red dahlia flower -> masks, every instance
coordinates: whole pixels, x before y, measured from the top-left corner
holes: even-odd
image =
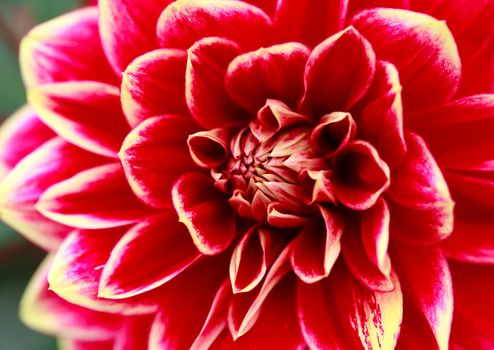
[[[30,106],[17,113],[3,129],[2,146],[3,179],[0,185],[1,218],[50,253],[29,286],[21,306],[21,316],[31,327],[64,338],[70,349],[438,349],[489,349],[494,347],[492,298],[494,251],[494,94],[494,79],[492,22],[494,11],[493,1],[385,1],[327,0],[316,1],[100,0],[97,7],[86,7],[36,27],[22,42],[21,64]]]

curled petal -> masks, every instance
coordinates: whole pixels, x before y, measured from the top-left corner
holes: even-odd
[[[138,224],[125,233],[113,249],[109,259],[103,270],[100,282],[98,296],[109,299],[122,299],[134,296],[156,288],[164,284],[179,274],[198,259],[201,255],[194,246],[185,226],[179,223],[175,213],[166,213]],[[141,263],[146,260],[150,263]]]
[[[126,180],[120,165],[113,163],[97,167],[81,172],[70,178],[52,186],[43,193],[36,205],[37,209],[44,215],[53,220],[72,227],[92,229],[101,229],[122,226],[137,222],[153,212],[143,205],[132,192]]]
[[[187,173],[178,179],[174,185],[172,190],[173,204],[179,216],[179,221],[186,225],[198,250],[202,253],[208,255],[218,254],[228,248],[234,237],[235,233],[235,215],[224,194],[216,189],[211,178],[206,175],[199,173]]]
[[[234,42],[221,38],[204,38],[193,45],[188,51],[188,57],[186,75],[186,102],[193,117],[202,125],[208,128],[220,127],[245,121],[248,117],[244,111],[238,107],[228,95],[224,83],[228,65],[230,62],[239,52],[238,46]]]
[[[164,115],[146,119],[128,134],[123,143],[119,155],[127,179],[134,193],[143,201],[152,207],[159,208],[170,206],[171,202],[171,189],[173,184],[180,175],[195,168],[194,164],[187,149],[187,137],[199,128],[189,117],[170,115]]]
[[[123,73],[121,92],[121,97],[122,107],[125,114],[130,125],[134,127],[146,119],[154,116],[168,114],[187,114],[188,110],[185,101],[185,74],[187,58],[186,52],[181,50],[165,49],[157,49],[140,56],[133,61],[129,65]]]
[[[346,146],[342,151],[338,153],[335,160],[335,171],[332,177],[335,195],[344,205],[355,210],[364,210],[373,206],[381,194],[389,187],[390,179],[390,173],[389,168],[385,162],[380,158],[377,152],[369,143],[362,141],[353,141]]]
[[[87,80],[100,81],[117,85],[118,79],[106,60],[99,37],[98,28],[98,11],[94,6],[74,11],[40,25],[31,30],[22,41],[20,49],[20,62],[24,83],[28,88],[47,83],[57,82]]]
[[[314,151],[328,158],[332,157],[336,153],[344,147],[348,142],[352,140],[356,132],[356,125],[352,117],[349,113],[337,112],[332,112],[332,113],[325,115],[320,119],[319,123],[313,130],[310,137],[311,146]]]
[[[256,49],[269,43],[271,36],[271,20],[263,11],[256,7],[241,1],[218,2],[214,0],[187,0],[173,3],[164,10],[159,19],[157,27],[157,33],[159,42],[162,47],[187,49],[195,42],[204,37],[220,36],[234,41],[246,50]],[[244,28],[249,28],[248,32]]]
[[[293,244],[293,249],[291,253],[290,260],[293,269],[296,275],[305,283],[314,283],[328,276],[334,264],[340,253],[340,241],[343,231],[343,224],[339,215],[336,211],[325,208],[321,206],[319,209],[321,213],[321,217],[308,222],[299,233]]]
[[[198,165],[207,168],[214,168],[219,166],[225,162],[228,158],[229,138],[228,132],[222,128],[205,131],[201,131],[189,136],[187,142],[189,147],[189,151],[192,158]]]
[[[372,263],[381,270],[381,272],[386,273],[385,268],[386,259],[389,241],[389,231],[390,215],[388,205],[384,199],[380,198],[372,208],[361,213],[361,224],[360,231],[363,244],[365,250]]]
[[[106,55],[115,72],[120,75],[132,60],[142,54],[158,47],[155,30],[155,26],[161,12],[172,0],[160,0],[151,2],[144,6],[137,0],[98,0],[99,12],[99,29]]]
[[[225,82],[228,93],[238,104],[252,113],[256,112],[265,104],[267,99],[275,99],[283,101],[291,107],[295,107],[303,92],[303,75],[305,64],[310,52],[304,45],[297,43],[287,43],[259,49],[255,51],[246,53],[237,57],[229,64]]]
[[[371,84],[375,68],[375,54],[369,42],[353,27],[349,28],[330,37],[314,48],[308,60],[305,71],[305,92],[301,104],[302,110],[313,114],[318,117],[334,111],[346,111],[358,101],[365,93]]]
[[[110,85],[96,82],[84,81],[86,82],[71,82],[47,84],[31,89],[28,94],[28,99],[42,120],[62,137],[68,141],[84,149],[104,156],[115,157],[125,136],[130,129],[122,112],[121,108],[118,88]]]
[[[353,25],[369,40],[376,52],[377,58],[389,61],[395,65],[399,71],[401,83],[404,87],[403,96],[406,108],[413,109],[446,101],[453,96],[459,85],[461,74],[461,64],[456,44],[452,35],[445,23],[427,15],[404,10],[379,8],[365,10],[355,16],[352,21]]]

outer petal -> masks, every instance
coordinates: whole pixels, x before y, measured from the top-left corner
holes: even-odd
[[[221,192],[215,188],[213,181],[209,176],[199,173],[187,173],[178,179],[173,188],[172,193],[174,206],[179,216],[179,221],[186,225],[196,246],[201,253],[209,255],[217,254],[227,249],[234,237],[235,233],[235,214],[227,201],[227,197]]]
[[[459,85],[461,74],[461,63],[453,36],[445,24],[427,15],[403,10],[391,9],[370,9],[362,12],[352,19],[352,23],[371,43],[376,52],[378,58],[389,61],[396,66],[400,74],[400,79],[404,87],[403,96],[406,108],[413,109],[446,101],[454,95]]]
[[[99,10],[100,14],[99,19],[100,34],[106,55],[116,73],[120,75],[134,58],[146,52],[153,50],[158,47],[155,31],[156,23],[161,12],[171,1],[169,0],[159,0],[147,2],[144,6],[139,0],[99,0]]]
[[[343,264],[339,264],[329,277],[316,284],[309,285],[299,282],[298,293],[298,316],[305,339],[310,348],[319,349],[393,349],[398,338],[402,316],[402,305],[403,299],[401,289],[396,275],[393,276],[394,290],[390,292],[374,292],[367,289],[357,282],[345,268]]]
[[[298,41],[313,47],[331,35],[339,31],[343,28],[347,12],[348,0],[339,0],[333,1],[319,0],[307,2],[302,2],[295,0],[280,0],[277,4],[275,16],[275,29],[278,40],[283,42],[290,41]]]
[[[418,311],[423,322],[424,316],[436,340],[439,349],[444,350],[448,349],[448,344],[450,333],[453,314],[453,291],[450,273],[447,262],[443,255],[437,247],[431,246],[424,247],[407,245],[396,242],[393,246],[393,252],[392,259],[400,277],[400,281],[405,294],[412,302],[414,306]],[[412,324],[403,330],[408,336],[420,337],[417,331],[420,329]]]
[[[59,346],[60,350],[114,350],[114,345],[113,341],[89,341],[73,339],[59,339]]]
[[[114,343],[112,350],[133,350],[137,349],[143,345],[148,343],[149,334],[153,316],[146,315],[144,316],[137,316],[126,318],[123,322],[123,324],[118,331],[115,336]]]
[[[269,99],[277,99],[291,106],[295,107],[303,92],[303,71],[310,52],[305,46],[298,43],[287,43],[257,50],[236,57],[229,65],[225,82],[229,95],[240,105],[252,113],[256,113]]]
[[[208,128],[223,127],[227,124],[239,123],[247,119],[246,113],[236,105],[228,95],[224,85],[227,68],[232,59],[239,53],[237,45],[232,41],[220,38],[205,38],[195,43],[188,51],[188,58],[186,76],[186,102],[193,117],[202,125]]]
[[[404,9],[408,9],[410,4],[410,0],[351,0],[349,6],[348,13],[351,15],[361,10],[366,9],[377,7],[395,8]]]
[[[20,62],[24,83],[29,88],[41,84],[77,80],[91,80],[117,84],[118,79],[109,65],[103,52],[98,33],[98,10],[92,6],[87,8],[80,9],[47,22],[34,28],[22,41],[20,51]]]
[[[53,185],[43,193],[36,205],[37,209],[44,215],[53,220],[73,227],[93,229],[109,228],[127,225],[138,221],[153,213],[148,208],[144,207],[140,201],[136,198],[129,187],[122,170],[120,164],[108,164],[81,172],[71,178]]]
[[[30,90],[27,98],[42,120],[62,137],[68,141],[84,149],[104,156],[115,157],[125,136],[130,129],[121,110],[118,88],[107,84],[86,81],[88,82],[71,82],[51,84],[46,84]]]
[[[44,143],[55,136],[54,132],[49,129],[39,118],[32,109],[32,108],[26,105],[18,110],[3,123],[0,130],[0,178],[2,178],[21,160],[26,156]]]
[[[421,138],[414,134],[406,134],[408,149],[408,155],[399,168],[392,173],[392,184],[387,194],[392,202],[389,202],[391,211],[391,235],[403,241],[417,243],[427,243],[436,242],[445,238],[450,234],[453,228],[453,213],[454,203],[451,197],[445,180],[438,166]]]
[[[47,276],[53,260],[53,256],[48,256],[41,265],[31,280],[22,298],[20,309],[20,316],[23,322],[31,328],[37,331],[56,336],[61,336],[71,338],[91,340],[107,340],[112,338],[120,324],[120,317],[114,315],[98,312],[72,304],[64,300],[50,290],[48,285]]]
[[[169,206],[171,202],[171,189],[173,184],[180,175],[195,168],[194,164],[189,154],[186,141],[188,136],[197,130],[197,126],[193,121],[186,117],[170,115],[153,117],[144,121],[133,130],[126,138],[119,153],[126,176],[134,193],[142,200],[150,206],[160,208]]]
[[[271,20],[263,11],[256,7],[241,1],[223,1],[219,2],[215,0],[186,0],[173,3],[164,10],[158,22],[157,31],[158,39],[162,47],[187,49],[195,42],[204,37],[218,36],[233,40],[241,46],[245,51],[256,49],[269,43],[272,35],[271,30]]]
[[[158,115],[178,113],[179,114],[187,114],[188,110],[185,101],[185,74],[187,55],[185,51],[168,49],[159,49],[147,53],[137,58],[128,66],[123,74],[123,78],[121,90],[122,107],[129,123],[134,127],[147,118]]]
[[[110,257],[103,270],[98,293],[99,297],[114,299],[122,299],[134,296],[158,287],[175,277],[198,259],[201,255],[194,246],[185,226],[179,223],[175,213],[169,212],[157,217],[149,219],[133,227],[122,237],[112,251]]]
[[[301,103],[302,109],[318,117],[336,111],[346,111],[362,97],[371,84],[375,68],[375,55],[373,49],[365,38],[351,26],[345,30],[334,35],[324,41],[313,50],[306,65],[305,76],[305,93]]]
[[[102,269],[109,257],[112,249],[126,230],[119,228],[106,230],[81,230],[72,232],[62,245],[56,254],[48,276],[48,281],[51,289],[61,297],[71,303],[94,310],[122,314],[145,314],[154,312],[156,308],[156,300],[150,297],[145,300],[146,296],[121,301],[101,299],[97,297],[98,287]]]

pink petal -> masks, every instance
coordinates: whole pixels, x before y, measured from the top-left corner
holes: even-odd
[[[41,119],[45,123],[66,140],[84,149],[104,156],[115,157],[125,136],[130,129],[122,112],[121,108],[118,88],[107,84],[87,81],[89,82],[70,82],[51,84],[46,84],[30,90],[27,97]]]
[[[39,332],[56,336],[90,340],[105,340],[112,339],[117,329],[120,325],[120,317],[109,314],[98,312],[72,304],[62,299],[49,289],[47,276],[54,257],[50,255],[44,260],[31,280],[22,298],[20,309],[20,316],[23,322],[31,328]]]
[[[335,211],[321,206],[319,208],[321,216],[309,221],[302,229],[299,233],[293,244],[293,249],[291,253],[290,260],[293,269],[296,275],[305,283],[314,283],[328,276],[334,264],[340,253],[340,241],[343,231],[343,224],[339,213]]]
[[[389,61],[397,67],[404,90],[403,95],[405,106],[409,109],[417,109],[421,107],[446,101],[453,96],[458,87],[461,74],[461,63],[453,36],[444,22],[439,21],[427,15],[404,10],[392,9],[371,9],[363,11],[353,18],[352,23],[370,42],[375,50],[378,58]]]
[[[323,156],[329,158],[346,146],[346,144],[354,138],[356,131],[356,125],[350,113],[336,112],[332,112],[332,113],[322,116],[318,124],[311,133],[310,140],[312,149]]]
[[[89,80],[100,81],[117,85],[118,79],[109,65],[103,52],[98,32],[98,10],[92,6],[74,11],[40,25],[31,30],[22,41],[20,51],[20,62],[24,83],[28,88],[46,83],[78,80]]]
[[[348,207],[355,210],[366,210],[372,206],[383,192],[388,189],[390,181],[390,173],[389,168],[385,162],[380,158],[376,150],[368,143],[364,141],[356,140],[351,142],[341,151],[337,155],[334,160],[335,166],[335,171],[332,176],[332,181],[334,185],[334,193],[338,200]]]
[[[191,267],[163,287],[160,309],[153,322],[151,329],[149,341],[149,347],[153,349],[166,349],[175,350],[188,349],[192,346],[196,348],[204,344],[206,348],[219,335],[226,325],[226,311],[231,292],[226,278],[227,274],[227,265],[226,256],[217,255],[213,257],[209,257],[202,262]]]
[[[178,179],[172,190],[173,204],[179,216],[179,221],[186,225],[198,250],[202,253],[208,255],[218,254],[228,248],[232,241],[236,232],[235,225],[235,215],[224,194],[215,188],[212,178],[204,174],[198,173],[187,173]]]
[[[67,350],[114,350],[114,345],[113,341],[89,341],[73,339],[61,339],[59,342],[60,349]]]
[[[365,38],[361,36],[359,32],[352,27],[349,28],[330,37],[314,48],[308,60],[305,72],[305,93],[301,103],[302,109],[318,117],[336,111],[346,111],[363,96],[371,84],[375,68],[375,55],[372,48]],[[330,81],[326,78],[330,76]]]
[[[135,316],[126,318],[123,322],[123,324],[118,331],[115,336],[114,343],[112,350],[134,350],[139,348],[143,344],[147,344],[149,336],[151,324],[155,315],[146,315],[144,316]]]
[[[290,276],[278,283],[278,284],[269,295],[265,301],[258,317],[252,329],[235,341],[235,349],[241,350],[260,349],[296,349],[301,350],[306,348],[305,342],[302,336],[296,315],[296,279]]]
[[[266,275],[263,282],[255,289],[248,293],[242,293],[234,295],[228,314],[228,325],[231,333],[235,340],[245,334],[251,329],[258,318],[262,306],[268,296],[276,285],[290,272],[289,257],[291,249],[291,245],[287,245],[278,256],[269,270]]]
[[[202,38],[218,36],[233,40],[246,50],[253,50],[265,45],[270,42],[271,34],[271,20],[263,11],[256,7],[241,1],[218,2],[214,0],[187,0],[173,3],[164,10],[159,19],[157,27],[157,34],[159,42],[162,47],[186,49]],[[244,28],[249,28],[248,32]]]
[[[187,114],[188,110],[185,101],[185,74],[187,55],[185,51],[168,49],[159,49],[146,53],[132,61],[123,73],[123,77],[121,89],[121,97],[123,110],[130,124],[134,127],[144,120],[153,116],[173,113],[183,114]]]
[[[453,228],[453,213],[454,203],[450,195],[446,181],[424,142],[420,137],[409,132],[406,136],[408,148],[408,153],[406,158],[400,166],[392,174],[392,183],[387,195],[391,201],[389,202],[391,211],[391,235],[405,242],[426,243],[436,242],[445,238],[450,234]]]
[[[201,255],[195,247],[187,231],[186,227],[179,223],[175,213],[169,212],[153,218],[138,224],[132,228],[121,238],[112,251],[110,257],[103,270],[99,287],[99,297],[110,299],[123,299],[134,296],[159,287],[172,279],[196,261]]]
[[[18,110],[3,123],[0,130],[0,178],[2,178],[22,159],[44,143],[56,135],[44,124],[30,107],[27,105]],[[18,140],[24,140],[21,142]]]
[[[195,163],[199,166],[212,169],[222,165],[227,159],[229,155],[229,132],[223,128],[218,128],[207,131],[201,131],[193,134],[188,137],[187,142],[190,154]]]
[[[274,16],[275,20],[275,28],[278,39],[283,42],[290,41],[298,41],[313,47],[331,35],[339,31],[343,28],[347,11],[349,0],[339,0],[333,1],[319,0],[307,2],[302,2],[295,0],[282,0],[277,2],[276,12]]]
[[[453,293],[451,277],[447,262],[443,255],[437,247],[431,246],[413,246],[396,242],[393,246],[393,252],[392,259],[399,275],[402,288],[421,316],[421,318],[426,320],[435,337],[439,349],[444,350],[448,349],[448,344],[453,314]],[[414,326],[410,324],[411,328],[406,328],[406,332],[411,332],[416,337],[421,337]]]
[[[144,6],[139,0],[99,0],[99,29],[106,55],[114,70],[118,75],[125,70],[128,64],[135,58],[146,52],[150,51],[158,47],[155,31],[157,21],[162,11],[171,1],[169,0],[160,0],[148,2]]]
[[[494,131],[494,94],[486,94],[463,98],[450,103],[416,113],[410,116],[410,124],[424,139],[440,165],[444,168],[462,170],[492,168],[492,161],[494,157],[494,139],[492,135]]]
[[[186,76],[186,101],[190,111],[194,118],[202,125],[208,128],[222,127],[226,124],[238,123],[246,120],[247,116],[245,112],[238,107],[228,95],[224,83],[228,65],[239,52],[238,46],[234,42],[221,38],[205,38],[195,43],[188,51],[188,58]]]
[[[190,118],[183,116],[167,115],[148,118],[130,132],[124,141],[119,154],[125,174],[134,193],[147,204],[153,207],[162,208],[171,205],[171,189],[173,184],[180,175],[196,168],[189,154],[186,142],[188,136],[196,131],[198,127]]]
[[[152,213],[150,209],[145,207],[133,194],[125,178],[120,164],[113,163],[83,171],[68,179],[53,185],[43,193],[36,205],[37,209],[44,215],[53,220],[72,227],[92,229],[98,229],[115,227],[127,225],[139,221]]]
[[[287,43],[260,49],[238,56],[229,64],[225,82],[229,94],[238,104],[252,113],[256,113],[269,99],[276,99],[282,101],[290,106],[295,107],[303,92],[303,75],[305,64],[310,52],[304,45],[297,43]]]
[[[329,277],[315,284],[305,284],[299,281],[298,292],[298,315],[304,337],[309,347],[321,349],[358,349],[362,348],[373,349],[393,349],[398,338],[403,312],[402,305],[403,299],[401,289],[396,275],[392,275],[395,288],[392,292],[377,292],[366,289],[344,268],[344,264],[338,264]]]
[[[392,168],[398,164],[403,158],[406,152],[406,145],[403,132],[403,112],[401,94],[402,88],[400,84],[398,72],[392,64],[382,61],[377,61],[374,80],[367,94],[363,97],[362,104],[366,106],[356,118],[358,127],[358,137],[368,141],[376,147],[382,159]]]
[[[98,298],[98,287],[102,270],[110,255],[111,251],[125,232],[125,228],[102,230],[81,230],[73,231],[66,239],[56,254],[48,276],[49,288],[68,302],[93,310],[105,312],[131,315],[153,313],[156,309],[156,300],[146,295],[127,299],[123,301],[117,300],[109,300]]]

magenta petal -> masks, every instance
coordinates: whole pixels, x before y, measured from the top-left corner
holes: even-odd
[[[179,274],[198,259],[201,255],[195,247],[185,226],[179,223],[175,213],[170,212],[147,220],[134,226],[121,238],[112,251],[110,257],[103,270],[100,282],[98,296],[110,299],[123,299],[137,295],[156,288],[164,284]],[[143,264],[143,260],[149,262]]]
[[[41,119],[64,139],[84,149],[104,156],[115,157],[125,136],[130,129],[122,112],[118,88],[107,84],[87,81],[88,82],[70,82],[51,84],[45,84],[29,91],[28,98],[31,104]]]
[[[20,63],[24,82],[28,88],[47,83],[58,82],[87,80],[100,81],[113,84],[118,84],[118,78],[109,65],[103,52],[98,31],[98,10],[92,7],[77,10],[47,22],[34,28],[22,41],[20,51]]]
[[[187,142],[190,154],[195,163],[200,166],[211,169],[215,168],[223,164],[228,159],[229,153],[229,135],[228,131],[222,128],[219,128],[207,131],[201,131],[193,134],[188,137]]]
[[[186,225],[198,250],[202,253],[208,255],[218,254],[228,248],[234,238],[235,232],[235,214],[227,201],[227,197],[214,186],[213,181],[209,176],[199,173],[187,173],[178,179],[172,189],[173,204],[179,216],[179,221]]]
[[[151,210],[143,205],[132,192],[125,178],[120,164],[112,163],[83,171],[68,179],[52,186],[43,193],[36,205],[37,209],[44,215],[53,220],[72,227],[90,229],[98,229],[122,226],[137,222],[152,214]]]

